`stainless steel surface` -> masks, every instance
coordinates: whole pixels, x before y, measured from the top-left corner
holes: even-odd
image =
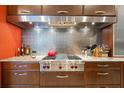
[[[119,5],[116,7],[118,11],[117,13],[117,17],[118,19],[116,25],[115,23],[113,30],[114,28],[114,33],[113,34],[114,38],[113,39],[113,45],[114,43],[113,47],[114,46],[113,50],[114,54],[114,56],[124,56],[124,24],[123,26],[124,22],[124,6],[123,5]]]
[[[84,62],[82,62],[82,60],[78,58],[77,60],[77,56],[74,56],[73,54],[73,59],[71,58],[70,60],[67,56],[63,55],[59,55],[58,59],[56,56],[56,59],[52,60],[54,59],[49,60],[45,59],[44,61],[44,57],[40,63],[40,71],[84,71]],[[71,56],[72,58],[72,55]]]
[[[84,63],[81,61],[41,61],[40,64],[40,71],[84,71]]]
[[[77,30],[81,28],[72,28],[62,29],[58,28],[60,29],[52,28],[46,29],[40,28],[40,26],[37,27],[39,28],[34,28],[23,31],[22,36],[22,40],[23,44],[28,45],[30,45],[31,51],[37,51],[36,55],[47,55],[48,52],[52,49],[56,51],[57,53],[74,54],[81,54],[81,50],[87,46],[92,45],[97,43],[97,29],[92,26],[90,27],[90,31],[84,32],[86,31],[81,31]],[[82,26],[83,28],[83,25]]]
[[[111,15],[111,17],[105,16],[36,16],[30,15],[32,16],[28,15],[19,16],[21,15],[17,16],[7,16],[7,18],[10,18],[14,20],[12,21],[21,22],[47,22],[56,23],[60,21],[66,22],[71,21],[73,21],[77,23],[84,22],[112,22],[113,23],[117,21],[116,17],[112,17]]]
[[[102,27],[115,23],[117,21],[116,17],[110,16],[112,17],[104,16],[36,16],[30,15],[32,16],[26,15],[22,15],[24,16],[7,16],[8,20],[9,21],[16,22],[20,22],[18,23],[23,22],[35,22],[33,23],[38,22],[44,23],[44,26],[43,27],[47,28],[52,26],[55,27],[61,27],[59,28],[66,27],[64,28],[74,26],[79,23],[85,23],[83,22],[88,23],[95,22],[93,23],[97,23],[100,27]]]

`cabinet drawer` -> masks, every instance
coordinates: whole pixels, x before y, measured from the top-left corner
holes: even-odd
[[[85,5],[84,8],[84,15],[109,15],[107,16],[111,15],[110,16],[116,15],[115,6],[113,5]]]
[[[120,88],[120,85],[87,85],[84,87],[89,88]]]
[[[76,16],[84,14],[83,13],[83,6],[79,5],[43,5],[42,15],[43,14],[44,15],[48,15],[61,16],[61,15],[63,16],[66,15],[64,16],[71,15],[78,15]]]
[[[17,63],[13,62],[6,62],[8,63],[3,63],[3,69],[8,70],[35,70],[39,71],[40,69],[39,63],[25,63],[15,62]]]
[[[43,87],[84,87],[84,77],[83,72],[41,72],[40,75],[40,86]]]
[[[94,71],[96,70],[90,71],[85,71],[85,76],[84,74],[85,79],[85,83],[88,84],[120,84],[120,70],[113,70],[115,69],[111,70],[104,70],[106,69],[103,70],[99,71],[101,70],[97,71],[98,70]]]
[[[1,62],[0,65],[0,87],[1,89],[2,81],[1,83],[2,79],[1,76],[2,78],[1,73]]]
[[[41,15],[42,13],[42,6],[40,5],[8,5],[7,7],[7,11],[8,15]]]
[[[85,64],[85,68],[94,68],[92,69],[97,68],[120,68],[120,63],[110,62],[86,62]]]
[[[4,85],[3,88],[39,88],[39,85]]]
[[[3,85],[22,85],[29,84],[27,85],[32,84],[36,84],[34,85],[39,84],[39,72],[37,71],[21,71],[7,70],[3,70]]]

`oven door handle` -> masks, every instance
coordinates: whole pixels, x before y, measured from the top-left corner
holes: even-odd
[[[67,75],[57,75],[56,78],[62,78],[60,79],[65,78],[69,78],[69,76]]]

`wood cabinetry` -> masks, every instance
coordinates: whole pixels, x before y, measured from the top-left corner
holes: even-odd
[[[2,71],[1,66],[1,62],[0,65],[0,89],[2,85],[2,81],[1,83],[2,80],[1,75],[1,69]]]
[[[115,16],[116,15],[115,6],[113,5],[84,5],[84,15],[92,15],[90,16],[95,15],[109,15],[113,16],[114,15]]]
[[[122,61],[121,66],[121,87],[124,88],[124,63]]]
[[[79,5],[43,5],[43,9],[42,14],[45,15],[49,15],[60,16],[64,16],[64,15],[68,16],[72,15],[70,16],[77,16],[81,15],[79,16],[83,15],[83,6]]]
[[[8,15],[41,15],[42,13],[42,6],[40,5],[8,5],[7,7],[7,11]]]
[[[121,77],[120,65],[119,61],[118,63],[111,62],[113,63],[109,62],[86,62],[85,67],[85,72],[84,76],[86,87],[89,87],[87,86],[92,87],[117,87],[115,86],[120,87]]]
[[[25,87],[23,88],[28,87],[39,87],[39,64],[37,63],[27,63],[11,62],[6,63],[8,62],[2,64],[3,66],[3,87]]]
[[[40,87],[84,87],[84,76],[83,72],[41,72],[40,75]]]
[[[89,88],[120,88],[120,85],[108,85],[104,84],[106,85],[103,84],[101,85],[87,85],[84,87]]]

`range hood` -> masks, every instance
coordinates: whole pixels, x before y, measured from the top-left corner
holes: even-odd
[[[43,27],[52,27],[50,26],[55,27],[61,27],[59,28],[66,27],[71,27],[76,25],[80,23],[95,23],[98,28],[102,28],[106,26],[110,25],[116,22],[117,20],[118,19],[114,16],[38,16],[28,15],[30,16],[26,15],[20,15],[18,16],[7,16],[8,21],[10,22],[17,23],[19,24],[27,22],[30,23],[28,22],[37,23],[42,23],[44,24]]]

